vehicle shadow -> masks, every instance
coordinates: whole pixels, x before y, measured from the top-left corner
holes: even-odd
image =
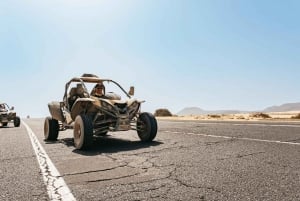
[[[73,152],[78,154],[90,156],[97,155],[104,153],[113,153],[130,151],[135,150],[152,147],[157,146],[161,144],[163,144],[163,142],[157,141],[148,142],[134,141],[127,140],[125,139],[113,138],[109,136],[104,136],[106,137],[95,137],[93,143],[93,145],[87,150],[80,150],[74,149]],[[74,146],[73,138],[63,138],[65,139],[60,139],[59,142],[64,144],[67,146]]]
[[[10,126],[8,125],[6,126],[0,125],[0,128],[6,128],[6,129],[10,128],[14,128],[14,126]]]

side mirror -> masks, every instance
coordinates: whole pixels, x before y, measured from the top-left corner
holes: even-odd
[[[129,91],[128,94],[132,96],[134,95],[134,86],[131,86]]]
[[[10,109],[10,110],[14,110],[14,106],[13,105]]]

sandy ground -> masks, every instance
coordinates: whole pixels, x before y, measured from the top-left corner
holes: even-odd
[[[236,121],[241,121],[245,120],[254,121],[263,120],[292,121],[299,121],[300,123],[300,118],[292,118],[300,114],[300,111],[290,111],[288,112],[282,112],[262,113],[254,113],[234,114],[228,114],[198,115],[181,116],[163,117],[156,117],[157,119],[174,120],[226,120],[231,121],[229,120]],[[264,115],[268,115],[270,117],[265,117]]]

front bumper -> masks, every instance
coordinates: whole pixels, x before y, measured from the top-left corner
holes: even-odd
[[[121,115],[123,116],[119,116],[119,117],[116,124],[115,129],[117,131],[126,131],[131,129],[130,120],[128,115]]]
[[[0,121],[1,123],[5,123],[9,122],[8,115],[7,113],[4,113],[0,114]]]

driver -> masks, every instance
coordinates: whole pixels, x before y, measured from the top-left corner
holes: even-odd
[[[1,112],[5,110],[5,108],[4,104],[0,104],[0,110]]]
[[[0,110],[1,112],[6,111],[5,105],[4,104],[0,104]]]
[[[93,89],[91,93],[91,95],[96,97],[103,98],[105,97],[105,85],[104,87],[103,83],[97,83]]]

